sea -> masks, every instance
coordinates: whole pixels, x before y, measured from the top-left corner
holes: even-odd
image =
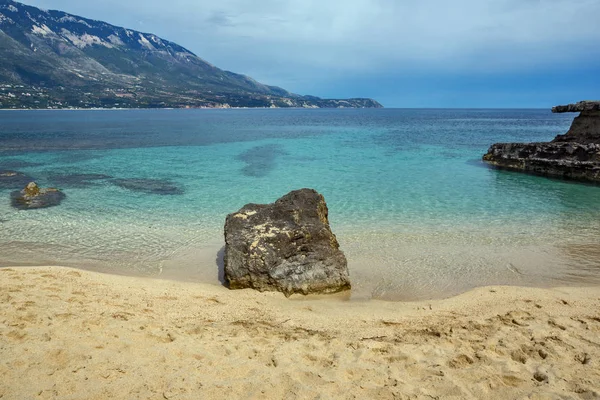
[[[110,273],[223,284],[223,229],[226,216],[248,203],[270,203],[294,189],[313,188],[325,196],[331,225],[347,258],[353,287],[351,299],[403,301],[443,298],[485,285],[516,285],[538,287],[598,284],[600,280],[600,187],[493,169],[480,161],[491,143],[547,141],[567,131],[574,115],[554,114],[545,109],[227,109],[195,110],[96,110],[0,111],[0,170],[21,172],[42,186],[62,188],[67,198],[57,207],[23,211],[11,207],[10,192],[21,188],[0,179],[0,266],[61,265]]]

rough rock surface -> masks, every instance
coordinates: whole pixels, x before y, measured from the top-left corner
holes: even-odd
[[[13,207],[24,210],[43,208],[59,205],[66,196],[64,193],[57,189],[53,188],[46,188],[40,189],[35,182],[30,182],[22,191],[16,191],[11,193],[11,203]]]
[[[586,101],[581,101],[573,104],[563,105],[559,105],[552,108],[552,112],[556,113],[573,112],[598,111],[600,111],[600,101],[592,101],[588,100]]]
[[[553,107],[552,112],[581,112],[579,116],[575,118],[567,134],[557,136],[551,142],[535,143],[498,143],[491,146],[487,153],[483,156],[483,160],[489,164],[499,168],[526,172],[540,175],[600,183],[600,101],[587,101],[574,104]]]
[[[261,291],[281,291],[287,296],[295,293],[308,294],[332,293],[350,289],[347,261],[329,225],[328,218],[328,208],[322,195],[311,189],[301,189],[289,193],[272,204],[247,204],[237,212],[227,216],[225,226],[225,250],[224,259],[226,279],[231,289],[251,288]]]
[[[600,110],[595,110],[593,111],[582,111],[574,120],[569,130],[566,134],[557,136],[552,142],[574,142],[587,144],[592,143],[600,144]],[[600,108],[600,101],[598,105]]]

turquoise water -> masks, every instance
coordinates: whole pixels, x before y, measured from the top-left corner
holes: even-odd
[[[59,207],[30,211],[12,210],[9,200],[10,187],[0,185],[0,265],[66,265],[125,274],[139,274],[217,283],[224,217],[247,203],[271,202],[293,189],[312,186],[324,195],[330,208],[330,222],[349,261],[354,298],[408,299],[442,297],[485,284],[512,284],[540,286],[597,282],[600,275],[600,187],[548,179],[486,168],[479,160],[491,143],[502,141],[546,141],[567,130],[573,115],[555,115],[545,110],[153,110],[0,112],[0,170],[15,170],[33,177],[40,185],[61,187],[68,196]],[[170,194],[148,193],[117,185],[117,179],[156,179],[180,190]],[[81,181],[75,174],[103,174],[96,180]]]

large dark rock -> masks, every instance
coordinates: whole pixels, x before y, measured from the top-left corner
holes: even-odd
[[[225,226],[225,277],[231,289],[251,288],[261,291],[281,291],[287,296],[295,293],[308,294],[332,293],[350,289],[347,261],[329,225],[328,218],[328,208],[322,195],[311,189],[301,189],[289,193],[272,204],[247,204],[237,212],[227,216]]]
[[[22,191],[16,191],[11,193],[11,203],[13,207],[23,210],[45,208],[59,205],[66,196],[64,193],[57,189],[53,188],[46,188],[42,189],[34,182],[30,182]]]
[[[492,145],[482,159],[489,164],[503,169],[526,172],[539,175],[593,182],[600,182],[600,144],[581,144],[573,142],[551,142],[549,143],[500,143]]]
[[[586,101],[573,104],[553,107],[552,112],[580,112],[579,116],[575,118],[567,134],[557,136],[551,142],[535,143],[499,143],[492,145],[482,160],[493,166],[504,169],[524,172],[553,177],[557,177],[589,182],[600,183],[600,101]]]
[[[569,130],[566,134],[557,136],[552,142],[575,142],[585,144],[593,143],[600,144],[600,110],[595,110],[593,111],[582,111],[574,120]],[[600,107],[600,102],[598,104]]]

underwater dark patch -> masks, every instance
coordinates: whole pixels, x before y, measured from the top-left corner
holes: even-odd
[[[255,177],[263,177],[269,174],[276,166],[276,161],[278,157],[288,154],[282,145],[272,144],[254,147],[236,156],[236,159],[245,162],[247,165],[242,169],[242,173],[246,176]]]
[[[62,151],[58,153],[57,152],[56,163],[65,164],[73,164],[93,160],[103,158],[105,154],[95,151]]]
[[[109,175],[101,174],[92,174],[80,173],[78,174],[50,174],[47,178],[52,186],[63,187],[69,187],[80,188],[92,186],[97,184],[97,181],[112,179],[113,177]]]
[[[116,185],[123,188],[134,191],[148,194],[167,195],[182,195],[185,191],[170,180],[154,179],[131,178],[133,179],[114,179],[112,182]]]
[[[34,178],[25,174],[21,172],[10,170],[0,170],[0,189],[21,189],[34,180]]]
[[[41,163],[35,163],[17,159],[12,159],[10,160],[6,160],[0,161],[0,170],[3,169],[14,169],[19,168],[36,167],[44,165]]]

